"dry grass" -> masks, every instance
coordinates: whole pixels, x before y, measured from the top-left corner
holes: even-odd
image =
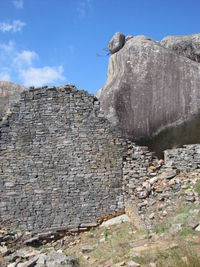
[[[190,244],[184,243],[186,244],[179,244],[179,248],[177,249],[171,250],[164,255],[158,255],[158,259],[157,260],[158,266],[163,267],[200,267],[200,256],[198,253],[198,248]]]
[[[137,239],[145,234],[144,232],[140,231],[136,231],[135,227],[129,223],[125,222],[118,225],[107,228],[107,237],[105,241],[102,240],[105,238],[105,228],[97,228],[93,231],[91,236],[91,232],[85,233],[82,234],[80,244],[66,250],[66,253],[72,255],[76,256],[80,259],[80,263],[82,267],[89,266],[95,267],[96,266],[105,266],[106,262],[110,261],[114,264],[124,260],[129,259],[129,254],[132,243]],[[83,244],[94,245],[98,244],[94,250],[87,254],[90,259],[89,261],[86,261],[84,256],[81,252],[81,247]]]
[[[168,248],[170,247],[170,243],[166,244],[160,249],[155,251],[150,248],[139,257],[136,257],[132,258],[134,261],[140,263],[142,267],[149,267],[151,262],[152,262],[156,263],[158,267],[200,267],[200,263],[199,244],[191,242],[184,242],[181,240],[177,241],[176,239],[178,245],[173,248]],[[172,245],[172,241],[171,239],[171,243]]]
[[[116,263],[134,261],[140,263],[142,267],[149,267],[151,262],[156,263],[158,267],[200,267],[200,254],[199,250],[200,240],[200,234],[187,226],[188,219],[192,219],[199,221],[200,216],[198,212],[197,212],[200,208],[199,206],[189,205],[186,207],[177,207],[177,210],[171,218],[166,219],[165,224],[156,227],[153,231],[153,238],[150,238],[151,234],[147,232],[136,230],[134,226],[129,223],[122,223],[116,226],[112,226],[106,229],[98,227],[95,229],[91,229],[91,232],[82,233],[80,237],[80,243],[64,251],[79,258],[81,267],[94,267],[117,266]],[[171,234],[170,229],[172,224],[180,223],[183,224],[183,228],[175,236]],[[81,250],[82,246],[86,244],[89,245],[96,245],[96,247],[90,252],[84,254]],[[101,240],[105,238],[104,242]]]
[[[198,194],[199,197],[200,195],[200,181],[197,181],[195,185],[195,190]]]

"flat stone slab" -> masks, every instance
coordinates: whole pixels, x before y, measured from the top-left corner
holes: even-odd
[[[195,232],[196,231],[200,232],[200,225],[199,225],[195,228]]]
[[[125,222],[130,222],[130,218],[125,214],[118,216],[106,221],[102,223],[100,227],[106,227],[119,224]]]

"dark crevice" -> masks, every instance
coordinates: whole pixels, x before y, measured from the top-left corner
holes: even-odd
[[[200,143],[200,114],[196,115],[194,115],[188,120],[179,125],[173,126],[168,127],[152,138],[150,139],[142,139],[136,142],[139,145],[143,145],[148,146],[149,150],[156,153],[154,154],[159,158],[163,158],[163,154],[164,150],[169,149],[181,147],[183,145]]]

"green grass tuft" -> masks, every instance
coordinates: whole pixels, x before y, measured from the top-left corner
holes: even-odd
[[[167,226],[161,225],[162,226],[158,226],[153,229],[153,231],[157,234],[161,234],[167,232],[168,228]]]

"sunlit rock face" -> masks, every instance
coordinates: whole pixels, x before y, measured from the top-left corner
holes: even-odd
[[[161,41],[161,45],[167,48],[172,50],[176,53],[182,56],[188,57],[188,58],[197,62],[200,62],[200,33],[198,34],[189,35],[183,36],[168,36],[166,37]]]
[[[191,119],[195,114],[198,115],[200,110],[200,64],[176,53],[172,50],[164,47],[158,42],[144,36],[137,36],[128,40],[121,49],[110,57],[107,76],[107,80],[103,88],[99,94],[100,103],[105,115],[114,125],[122,130],[125,135],[134,140],[149,140],[168,127],[176,128],[176,125],[180,125]]]
[[[14,103],[18,101],[20,97],[20,93],[25,89],[23,86],[10,82],[6,81],[0,81],[0,119],[2,118],[7,111],[9,107],[12,103]]]

